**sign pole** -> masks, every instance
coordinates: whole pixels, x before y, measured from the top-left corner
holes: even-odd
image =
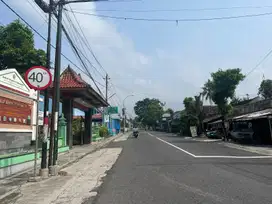
[[[34,168],[34,177],[38,176],[37,175],[37,161],[38,145],[38,129],[39,113],[39,104],[40,92],[41,91],[37,90],[37,94],[36,107],[36,124],[35,129],[36,127],[35,132],[35,153]]]
[[[25,81],[28,85],[31,88],[37,91],[37,99],[35,99],[37,104],[36,107],[36,121],[35,128],[36,126],[35,135],[35,149],[34,168],[34,181],[36,180],[37,172],[37,158],[38,150],[39,132],[39,128],[38,130],[39,124],[39,107],[40,91],[46,89],[51,85],[52,81],[52,76],[50,72],[47,68],[40,66],[33,66],[26,71],[25,76]],[[41,176],[45,175],[44,174],[42,170],[41,171]],[[44,130],[45,136],[47,136],[46,131],[47,130]],[[43,162],[41,166],[42,166],[43,171],[44,164]],[[44,125],[46,126],[46,121],[44,121]],[[34,122],[33,125],[34,127]],[[44,143],[45,139],[43,142]]]

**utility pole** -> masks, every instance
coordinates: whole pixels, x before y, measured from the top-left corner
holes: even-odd
[[[64,5],[71,3],[91,2],[104,1],[108,1],[106,0],[72,0],[68,1],[64,0],[59,0],[53,4],[52,12],[55,12],[55,7],[58,7],[57,18],[57,29],[56,42],[55,61],[54,76],[54,80],[52,104],[52,113],[50,135],[50,140],[49,159],[48,164],[51,175],[57,175],[58,173],[57,165],[58,149],[58,123],[59,113],[60,91],[60,77],[61,57],[61,53],[62,31],[62,17],[63,9]],[[44,12],[48,12],[49,11],[49,7],[46,2],[43,1],[45,0],[35,0],[36,3],[41,7]],[[55,2],[50,0],[50,1],[52,2],[50,3]]]
[[[126,115],[125,110],[126,110],[125,105],[125,100],[129,97],[135,96],[132,94],[130,95],[128,95],[125,99],[124,97],[123,104],[123,120],[124,118],[123,122],[123,126],[124,130],[123,130],[125,134],[126,119]]]
[[[43,128],[44,136],[42,144],[41,163],[41,168],[40,175],[43,177],[47,177],[48,175],[47,162],[47,143],[49,128],[49,120],[48,116],[49,106],[49,100],[48,89],[44,90],[44,115]],[[50,0],[49,5],[47,5],[44,1],[40,0],[35,0],[36,4],[46,13],[48,13],[48,32],[47,43],[46,68],[50,70],[51,58],[51,36],[52,16],[53,4],[53,0]],[[52,142],[50,142],[51,152],[52,152],[53,147],[51,143]],[[52,134],[50,141],[51,141],[55,138],[52,138]]]
[[[53,97],[52,118],[52,126],[50,134],[54,134],[54,145],[53,162],[48,165],[55,166],[57,165],[58,147],[58,126],[59,112],[60,92],[60,77],[61,57],[61,52],[62,32],[62,19],[63,7],[65,2],[64,0],[60,0],[58,3],[58,11],[57,28],[56,45],[55,60],[54,81]],[[53,168],[51,173],[56,174],[57,174],[57,169]]]
[[[106,102],[108,102],[108,82],[110,78],[109,78],[108,74],[106,74],[106,78],[104,78],[106,81]]]
[[[123,132],[125,133],[126,122],[126,118],[125,107],[123,107]]]

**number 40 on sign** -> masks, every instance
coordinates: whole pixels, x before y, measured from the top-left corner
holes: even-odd
[[[25,75],[25,80],[29,87],[35,90],[43,90],[49,87],[52,82],[52,76],[49,70],[44,67],[40,66],[34,66],[27,70],[26,74]]]

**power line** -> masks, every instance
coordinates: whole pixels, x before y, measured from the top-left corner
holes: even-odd
[[[267,16],[272,15],[272,12],[263,13],[255,14],[242,15],[234,16],[215,17],[209,18],[191,18],[175,19],[157,18],[136,18],[132,17],[116,16],[103,15],[90,13],[75,11],[72,12],[77,13],[83,15],[95,16],[96,17],[113,19],[120,20],[132,20],[137,21],[156,22],[177,22],[175,23],[182,22],[195,22],[206,21],[225,20],[235,19],[244,18],[259,17],[263,16]],[[67,10],[70,12],[72,11]]]
[[[88,40],[87,39],[79,23],[77,18],[76,18],[75,14],[72,9],[70,6],[70,8],[71,10],[75,20],[76,20],[76,22],[78,26],[79,27],[82,34],[81,39],[83,35],[83,41],[85,41],[85,42],[87,46],[87,47],[91,53],[96,62],[105,73],[107,74],[107,72],[101,64],[96,56],[93,51]]]
[[[69,24],[73,27],[70,27],[69,31],[71,31],[71,33],[74,39],[74,41],[79,42],[80,45],[83,51],[80,50],[78,45],[77,47],[76,45],[75,45],[77,49],[78,50],[79,50],[81,55],[85,58],[90,65],[92,67],[93,67],[96,72],[97,70],[97,72],[102,78],[104,77],[94,66],[87,56],[87,54],[85,50],[84,46],[80,39],[82,37],[78,31],[77,30],[69,15],[65,12],[63,13],[65,14],[68,21],[68,25]],[[80,63],[82,63],[81,60]]]
[[[237,6],[233,7],[228,7],[210,8],[191,8],[173,9],[152,9],[136,10],[132,10],[110,9],[79,9],[79,11],[91,11],[96,12],[94,11],[103,12],[119,12],[138,13],[143,13],[168,12],[178,12],[182,11],[186,12],[197,11],[211,11],[226,10],[245,9],[259,9],[268,8],[272,8],[272,6]]]
[[[88,75],[94,83],[94,84],[101,95],[103,96],[103,94],[95,82],[86,65],[83,61],[76,46],[74,44],[72,40],[67,31],[63,25],[62,23],[62,29],[68,40],[68,41],[72,47],[72,48],[75,52],[77,57],[79,58],[81,62],[88,74]],[[82,55],[82,52],[81,53]]]
[[[46,42],[47,42],[47,39],[42,35],[32,26],[19,14],[7,4],[4,0],[0,0],[3,4],[7,7],[18,17],[30,28],[40,37]],[[87,75],[87,74],[83,72],[85,71],[82,71],[82,69],[72,61],[65,55],[62,52],[61,54],[62,56],[73,65],[76,67],[85,74]],[[57,48],[55,46],[51,44],[51,47],[55,49]]]
[[[39,16],[40,14],[41,18],[43,18],[47,24],[47,20],[44,14],[43,16],[41,12],[40,13],[37,7],[30,2],[33,2],[34,4],[34,1],[28,0],[27,1],[29,4],[38,14]]]
[[[272,49],[270,49],[266,55],[251,69],[246,75],[246,77],[249,75],[263,63],[272,53]]]
[[[33,9],[35,9],[35,10],[42,18],[46,23],[48,23],[47,19],[42,15],[40,13],[37,9],[31,2],[34,2],[30,0],[27,0],[29,4],[30,4]],[[89,75],[81,69],[77,66],[76,66],[78,69],[79,70],[84,74],[87,76]],[[95,80],[93,80],[101,86],[104,87],[106,86],[104,85],[99,82]],[[76,55],[76,54],[72,48],[73,53]],[[53,18],[56,23],[57,23],[56,19]],[[53,24],[53,26],[55,29],[56,31],[56,28]],[[67,37],[66,40],[68,41]],[[55,46],[50,45],[53,47]],[[68,59],[67,57],[66,59]],[[75,65],[74,63],[73,65]]]

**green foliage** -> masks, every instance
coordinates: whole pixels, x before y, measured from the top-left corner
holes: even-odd
[[[169,108],[165,111],[165,113],[169,113],[171,116],[172,117],[174,113],[173,109]]]
[[[203,92],[201,94],[202,98],[209,101],[211,105],[212,101],[212,98],[213,84],[211,80],[209,79],[204,85],[202,89],[203,89]]]
[[[207,81],[204,86],[202,95],[207,97],[211,99],[218,107],[218,109],[223,116],[225,116],[230,112],[231,108],[230,104],[228,104],[228,100],[233,98],[235,93],[235,90],[238,85],[245,77],[241,72],[241,69],[237,68],[233,69],[229,69],[225,70],[219,69],[218,71],[211,74],[212,79]]]
[[[272,80],[268,79],[267,80],[263,80],[260,85],[258,94],[262,95],[265,99],[270,98],[272,98]]]
[[[156,121],[160,121],[163,113],[163,108],[164,104],[157,99],[153,99],[145,98],[146,99],[137,102],[134,108],[134,110],[140,121],[145,125],[152,126],[156,124]]]
[[[203,107],[203,103],[201,100],[201,95],[197,96],[193,97],[195,98],[190,97],[186,97],[183,102],[183,103],[185,107],[185,111],[187,116],[187,120],[189,125],[199,125],[202,123],[203,117],[202,111]]]
[[[72,123],[72,129],[73,135],[76,135],[80,134],[81,128],[81,118],[77,118],[73,120]]]
[[[230,104],[232,106],[241,105],[248,101],[249,99],[250,98],[246,97],[241,98],[234,96],[231,101]]]
[[[109,132],[108,133],[108,128],[105,126],[101,126],[99,129],[99,135],[100,137],[104,137],[108,136]]]
[[[39,49],[35,49],[34,44],[34,36],[32,32],[28,27],[23,24],[18,20],[14,21],[6,26],[0,26],[0,70],[7,68],[16,68],[20,74],[24,74],[27,69],[33,66],[37,65],[46,66],[46,54],[43,50]]]

